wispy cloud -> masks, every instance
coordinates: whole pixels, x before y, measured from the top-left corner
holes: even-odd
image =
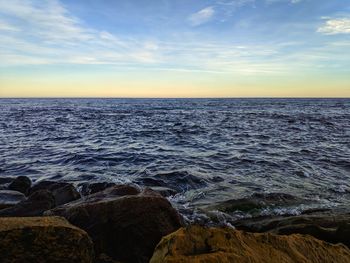
[[[97,30],[75,16],[63,5],[57,0],[28,1],[22,0],[0,0],[0,66],[5,67],[13,65],[68,65],[72,64],[87,65],[105,65],[126,68],[136,68],[159,69],[189,72],[187,71],[199,72],[252,75],[260,74],[271,75],[292,72],[296,70],[311,69],[319,61],[324,61],[335,56],[343,58],[343,54],[337,55],[335,45],[325,50],[310,51],[300,52],[302,44],[288,43],[290,40],[256,44],[239,42],[233,42],[233,38],[213,40],[213,38],[200,37],[194,32],[179,33],[179,37],[159,37],[155,35],[151,39],[137,35],[130,36],[114,34],[106,29]],[[249,4],[254,4],[255,0],[226,1],[222,0],[191,15],[189,19],[192,26],[197,26],[206,23],[219,16],[220,10],[219,4],[228,8],[239,8]],[[325,30],[325,26],[329,26],[330,18],[319,32],[330,34],[330,29]],[[343,25],[337,28],[337,32],[347,30]],[[192,31],[196,31],[200,28],[196,28]]]
[[[350,34],[350,19],[346,18],[340,18],[338,19],[328,19],[325,23],[325,24],[318,28],[317,32],[329,35],[342,34]]]
[[[198,26],[205,23],[209,22],[213,17],[215,13],[215,11],[213,7],[211,6],[209,6],[189,16],[188,20],[192,26]]]
[[[304,0],[264,0],[267,2],[265,3],[271,4],[273,3],[284,2],[292,4],[297,4],[302,2]]]
[[[0,21],[0,57],[1,65],[36,64],[63,64],[67,63],[82,64],[112,64],[135,63],[139,62],[144,63],[154,63],[156,54],[154,50],[146,40],[137,41],[133,39],[120,38],[106,31],[98,31],[85,25],[84,23],[74,16],[57,0],[45,0],[36,2],[21,0],[0,0],[0,15],[10,19],[11,24]]]

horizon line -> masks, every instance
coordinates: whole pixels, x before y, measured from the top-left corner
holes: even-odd
[[[287,97],[279,96],[275,97],[259,96],[254,97],[252,96],[249,96],[245,97],[0,97],[0,99],[350,99],[350,97],[306,97]]]

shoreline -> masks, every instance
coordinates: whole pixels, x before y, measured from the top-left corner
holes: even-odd
[[[280,236],[299,234],[306,236],[312,236],[317,239],[335,244],[341,243],[349,249],[350,241],[348,237],[350,233],[350,213],[341,210],[321,209],[315,209],[299,215],[266,216],[238,219],[231,223],[227,221],[225,227],[222,222],[212,223],[198,222],[194,224],[187,224],[184,218],[171,204],[165,197],[173,194],[164,187],[154,189],[125,184],[121,185],[106,182],[92,183],[87,183],[79,187],[79,191],[70,183],[55,181],[41,181],[32,185],[30,178],[23,176],[15,178],[0,178],[0,221],[4,218],[20,218],[26,222],[24,218],[58,216],[65,218],[69,223],[86,231],[92,240],[95,251],[98,255],[105,254],[109,257],[126,262],[146,262],[150,259],[157,244],[166,236],[175,232],[179,229],[189,229],[187,235],[192,235],[191,231],[193,225],[203,224],[204,229],[196,230],[203,234],[207,231],[220,231],[227,228],[229,232],[238,230],[244,233],[257,233]],[[226,204],[225,210],[258,206],[261,201],[275,203],[281,201],[294,203],[296,199],[292,196],[285,194],[254,195],[254,199],[237,201]],[[98,262],[109,262],[107,261],[94,261]],[[150,241],[145,244],[146,240]]]

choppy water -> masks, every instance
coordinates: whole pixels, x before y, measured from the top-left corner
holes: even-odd
[[[178,205],[193,210],[221,201],[245,197],[255,193],[287,193],[308,200],[292,209],[305,209],[310,207],[339,206],[349,204],[350,196],[350,99],[161,99],[0,99],[0,177],[26,175],[35,180],[47,179],[71,181],[77,183],[85,181],[101,181],[132,182],[147,185],[169,186],[179,193],[170,199]],[[280,211],[284,212],[283,207],[275,207]]]

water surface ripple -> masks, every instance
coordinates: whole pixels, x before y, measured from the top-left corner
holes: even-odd
[[[194,209],[225,200],[242,198],[257,193],[286,193],[308,200],[317,200],[317,206],[333,206],[346,205],[350,198],[350,99],[0,99],[0,177],[26,175],[35,180],[49,179],[70,181],[76,183],[88,181],[104,181],[127,182],[149,185],[166,186],[174,189],[179,193],[170,199],[174,202]],[[312,201],[301,205],[307,207]]]

